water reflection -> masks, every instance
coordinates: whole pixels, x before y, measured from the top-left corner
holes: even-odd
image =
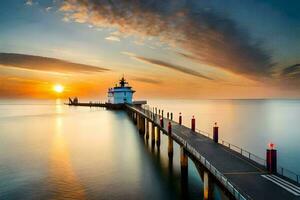
[[[62,122],[63,119],[58,115],[56,118],[55,129],[55,133],[54,131],[53,136],[52,147],[50,152],[50,156],[49,181],[51,186],[52,184],[53,195],[52,199],[79,199],[81,200],[86,199],[85,191],[74,171],[70,158],[68,148],[64,140],[64,136]],[[57,113],[60,113],[62,109],[60,104],[56,104],[56,109]]]
[[[62,100],[60,99],[56,99],[55,104],[55,108],[56,114],[60,114],[63,113],[63,107],[62,106],[64,105]]]

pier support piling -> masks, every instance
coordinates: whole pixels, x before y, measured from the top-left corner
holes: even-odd
[[[211,174],[207,171],[203,165],[199,163],[195,164],[195,165],[200,176],[203,182],[203,189],[202,187],[203,195],[203,199],[206,200],[211,200],[215,199],[214,196],[214,183],[215,183],[213,178]]]
[[[141,116],[140,119],[141,119],[140,122],[141,120],[140,126],[141,124],[140,133],[140,134],[144,135],[145,133],[145,121],[146,119],[145,118]]]
[[[182,172],[186,172],[187,174],[188,166],[188,158],[186,150],[185,151],[184,147],[179,147],[181,148],[180,151],[180,158],[181,170]]]
[[[156,140],[157,148],[160,148],[160,142],[161,144],[160,137],[160,130],[161,129],[157,128],[156,135]]]
[[[134,124],[137,125],[137,114],[138,113],[134,112],[133,113]]]
[[[146,126],[146,132],[145,130],[146,134],[146,139],[148,142],[149,136],[149,122],[146,118],[145,120]]]
[[[141,123],[142,119],[141,121],[141,116],[142,115],[138,114],[138,129],[140,134],[141,132],[142,124]]]
[[[213,182],[210,177],[209,173],[206,171],[204,171],[203,176],[203,180],[204,198],[202,199],[206,200],[210,200],[214,199],[214,195],[213,190],[214,192],[214,186]]]
[[[172,129],[171,122],[169,122],[168,125],[168,155],[169,159],[172,159],[173,157],[173,140],[171,136],[172,134]]]
[[[181,173],[181,190],[182,199],[188,199],[188,157],[186,151],[183,147],[180,147],[180,155]]]
[[[138,113],[134,113],[136,114],[136,124],[138,131],[140,130],[139,123],[139,114]]]
[[[152,127],[151,134],[151,143],[153,147],[155,143],[155,126],[153,122],[152,121],[152,125],[151,129]]]
[[[172,159],[173,157],[173,140],[170,135],[169,137],[168,135],[168,155],[169,159]]]

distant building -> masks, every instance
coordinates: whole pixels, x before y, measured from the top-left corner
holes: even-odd
[[[132,87],[128,85],[128,81],[127,83],[123,76],[122,78],[119,82],[119,85],[117,85],[113,88],[109,88],[108,91],[108,103],[113,104],[122,104],[126,103],[131,104],[134,102],[132,101],[134,90],[132,90]]]

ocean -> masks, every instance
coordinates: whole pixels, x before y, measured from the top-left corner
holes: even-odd
[[[101,108],[77,107],[71,107],[64,105],[62,100],[51,101],[7,100],[0,100],[0,199],[180,199],[184,198],[197,199],[203,197],[203,183],[192,161],[189,159],[189,169],[187,182],[183,182],[180,175],[179,146],[174,144],[174,154],[173,163],[169,162],[167,152],[167,138],[163,135],[160,150],[153,148],[139,135],[136,128],[125,112],[121,111],[112,111]],[[245,149],[263,158],[269,143],[274,143],[278,153],[278,164],[290,170],[300,174],[300,156],[298,148],[300,139],[298,124],[300,117],[300,100],[148,100],[149,105],[164,109],[164,113],[173,112],[175,121],[181,111],[183,118],[183,123],[188,126],[193,115],[196,119],[196,128],[211,133],[214,123],[218,122],[220,138]],[[215,183],[214,192],[215,199],[228,199],[223,191]]]

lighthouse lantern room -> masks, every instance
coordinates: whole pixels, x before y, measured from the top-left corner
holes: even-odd
[[[114,86],[116,87],[110,88],[108,90],[108,103],[113,104],[123,104],[125,103],[132,104],[132,99],[134,91],[131,86],[129,86],[124,77],[122,77],[119,82],[119,85]]]

